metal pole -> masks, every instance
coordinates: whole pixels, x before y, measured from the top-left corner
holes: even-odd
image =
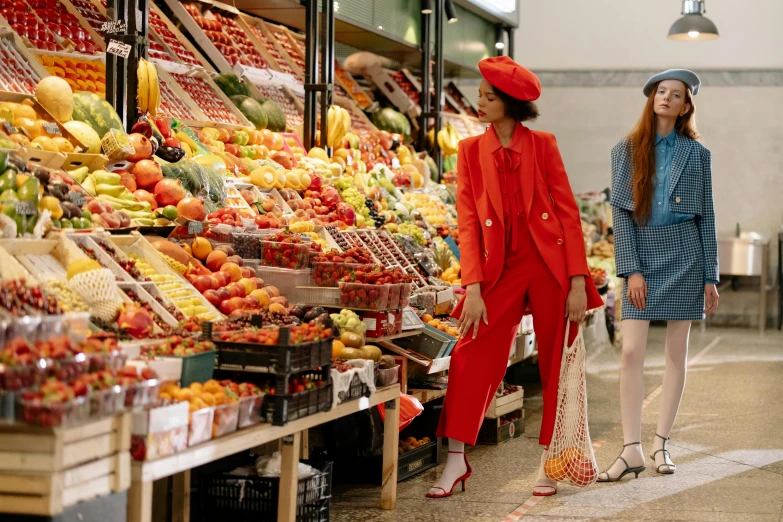
[[[126,130],[130,131],[137,118],[137,70],[140,57],[146,57],[148,41],[148,0],[108,0],[107,7],[109,21],[120,20],[125,22],[125,31],[106,34],[107,46],[111,39],[132,46],[127,59],[111,53],[106,53],[106,98],[118,114]]]
[[[318,0],[307,0],[306,4],[305,43],[305,62],[304,81],[305,85],[314,84],[318,81]],[[316,91],[309,89],[305,89],[304,114],[304,128],[303,133],[304,145],[308,150],[315,145],[316,125]]]
[[[514,34],[515,30],[511,27],[507,27],[507,36],[508,42],[507,46],[508,50],[508,56],[514,60]]]
[[[321,96],[321,136],[320,144],[322,148],[327,149],[328,117],[328,109],[333,100],[334,68],[334,27],[335,23],[334,10],[334,0],[322,0],[322,20],[323,24],[322,43],[322,70],[321,83],[323,88]]]
[[[429,114],[431,110],[431,71],[432,51],[430,29],[430,14],[422,13],[421,19],[422,59],[422,71],[421,75],[422,81],[422,91],[420,96],[420,100],[422,112],[421,118],[419,142],[420,151],[426,150],[427,137],[427,132],[429,128]]]
[[[437,142],[437,135],[441,128],[442,120],[443,85],[444,67],[443,44],[443,23],[445,7],[445,0],[437,0],[437,7],[435,11],[435,71],[434,86],[435,96],[434,111],[435,115],[434,130],[435,137],[433,151],[434,159],[438,168],[438,183],[442,181],[443,167],[443,158]]]

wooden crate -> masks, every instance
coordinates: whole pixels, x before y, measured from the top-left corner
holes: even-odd
[[[103,169],[109,162],[109,158],[101,154],[73,153],[65,153],[64,162],[59,166],[62,170],[69,171],[77,169],[84,166],[88,167],[90,172]]]
[[[495,419],[514,411],[522,409],[523,405],[524,391],[521,387],[520,390],[505,396],[492,398],[493,399],[484,417],[490,419]]]
[[[179,30],[154,2],[150,0],[149,5],[150,11],[155,13],[164,23],[169,31],[174,34],[179,43],[183,45],[185,49],[192,53],[201,64],[204,69],[210,72],[216,72],[209,62],[201,53]],[[177,56],[176,54],[160,35],[157,35],[159,39],[172,56]],[[155,33],[155,28],[150,25],[150,32]],[[97,2],[102,7],[101,3]]]
[[[85,254],[71,241],[63,234],[53,233],[46,239],[41,240],[19,239],[3,241],[3,249],[14,258],[17,263],[25,268],[37,281],[42,282],[50,280],[66,280],[67,272],[67,266],[74,260],[87,258]]]
[[[65,429],[46,429],[17,424],[0,425],[0,508],[5,513],[40,515],[55,515],[61,513],[65,507],[109,493],[127,490],[130,485],[130,445],[131,423],[130,413],[119,416],[103,419],[79,426]]]
[[[480,429],[477,442],[479,444],[497,445],[506,442],[511,439],[521,437],[525,430],[524,415],[524,410],[521,409],[510,413],[519,418],[511,422],[504,424],[500,418],[490,419],[485,419]]]

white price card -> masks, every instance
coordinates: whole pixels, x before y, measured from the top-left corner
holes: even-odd
[[[106,49],[106,53],[113,54],[121,57],[126,59],[129,57],[132,47],[131,45],[127,44],[114,40],[110,40],[108,45]]]
[[[392,168],[395,169],[399,169],[401,165],[399,159],[395,157],[395,158],[392,159]]]

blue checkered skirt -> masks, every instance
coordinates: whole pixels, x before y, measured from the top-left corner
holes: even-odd
[[[698,228],[693,219],[680,224],[658,227],[636,227],[636,245],[641,270],[648,286],[648,295],[645,310],[638,310],[627,297],[627,278],[623,286],[622,319],[651,320],[704,320],[704,262],[702,245]]]

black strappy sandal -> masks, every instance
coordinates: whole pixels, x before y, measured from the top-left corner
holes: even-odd
[[[656,466],[656,472],[660,474],[674,474],[676,470],[676,465],[672,462],[670,452],[666,448],[666,444],[671,438],[661,436],[656,433],[656,437],[661,438],[664,442],[663,448],[656,451],[651,455],[651,459],[655,462],[655,456],[660,452],[664,452],[664,464]],[[661,468],[665,466],[669,469],[661,472]]]
[[[636,479],[640,473],[646,470],[645,465],[631,468],[626,460],[620,455],[613,463],[619,459],[625,463],[626,468],[618,477],[614,478],[609,475],[608,470],[600,473],[597,478],[597,482],[616,482],[621,480],[626,475],[630,473],[634,473]],[[640,441],[634,443],[624,444],[623,448],[634,445],[641,445]]]

